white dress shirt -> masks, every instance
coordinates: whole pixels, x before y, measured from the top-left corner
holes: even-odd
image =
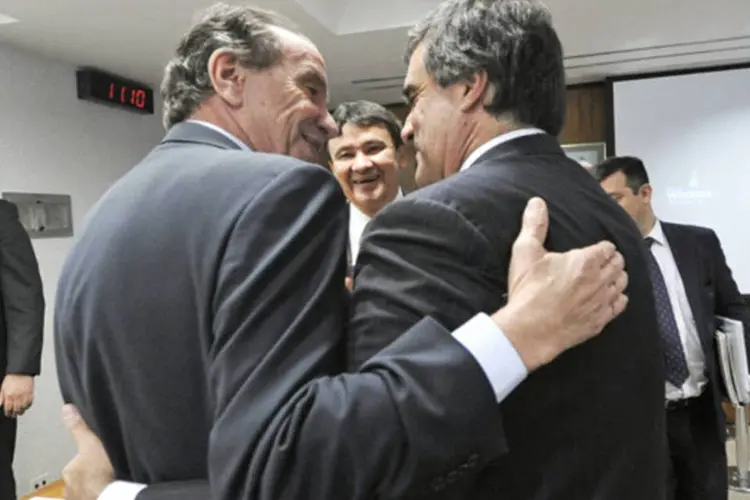
[[[478,363],[487,377],[493,390],[498,403],[503,401],[527,376],[528,372],[517,351],[505,335],[486,313],[479,313],[452,333],[453,337],[469,351]],[[475,150],[462,165],[461,171],[471,167],[483,153],[504,142],[520,137],[544,132],[537,129],[528,128],[497,136]],[[146,485],[122,481],[116,481],[108,486],[97,500],[134,500],[138,494]],[[359,219],[354,228],[357,232],[352,231],[352,216],[350,222],[350,239],[355,233],[360,235],[370,218],[358,227],[363,220]],[[193,121],[218,131],[238,142],[231,134],[211,124],[203,122]],[[356,258],[355,246],[352,246],[352,259]],[[359,252],[359,238],[356,242],[356,251]]]
[[[699,396],[707,382],[705,374],[705,359],[694,317],[689,303],[684,284],[669,244],[664,234],[662,224],[658,220],[647,237],[653,238],[654,242],[651,246],[651,251],[663,275],[671,305],[673,310],[688,368],[689,376],[682,386],[678,388],[666,381],[666,400],[677,400]]]
[[[349,205],[350,209],[349,228],[349,249],[351,253],[351,264],[355,265],[360,246],[361,238],[365,228],[372,218],[363,212],[354,204],[350,202]],[[403,196],[402,190],[399,188],[393,201]]]

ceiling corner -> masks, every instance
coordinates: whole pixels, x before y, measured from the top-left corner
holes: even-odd
[[[347,9],[348,0],[294,0],[305,12],[316,20],[329,31],[334,34],[338,34],[338,30],[342,20],[344,13]]]
[[[345,35],[401,28],[409,27],[415,24],[443,0],[411,0],[407,2],[400,0],[349,0],[345,11],[339,23],[338,35]]]

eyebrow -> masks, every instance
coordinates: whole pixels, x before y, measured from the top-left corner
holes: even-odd
[[[416,92],[416,88],[415,86],[411,84],[407,84],[402,90],[402,94],[407,104],[411,104],[412,101],[414,97],[414,93]]]
[[[384,140],[380,138],[369,138],[359,145],[359,147],[365,148],[375,146],[383,146],[388,147],[388,143]],[[351,143],[346,143],[336,150],[337,153],[343,151],[348,151],[356,148],[358,145],[350,142]]]
[[[305,84],[315,85],[321,89],[327,89],[327,85],[325,80],[316,69],[308,69],[303,71],[299,77],[299,81]]]

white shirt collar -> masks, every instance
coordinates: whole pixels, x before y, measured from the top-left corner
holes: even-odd
[[[541,130],[536,128],[524,128],[501,134],[488,141],[480,146],[469,155],[462,165],[460,169],[462,171],[471,167],[483,154],[498,145],[518,138],[530,135],[540,134],[545,133]]]
[[[229,139],[237,145],[244,150],[250,150],[249,146],[241,141],[236,137],[232,134],[214,124],[205,121],[192,119],[190,120],[186,120],[187,123],[192,123],[201,125],[217,132],[223,135]]]
[[[649,238],[653,238],[654,242],[661,246],[668,246],[667,243],[666,238],[663,232],[663,228],[660,221],[657,219],[653,227],[649,233],[648,233],[644,239]]]
[[[355,204],[350,202],[351,218],[357,221],[362,221],[364,225],[372,219],[359,209]],[[398,199],[404,195],[400,187],[395,197],[390,203]]]
[[[357,257],[359,251],[361,239],[364,230],[371,219],[368,215],[364,214],[357,206],[350,202],[349,239],[350,263],[352,264],[356,263]],[[393,201],[403,196],[402,190],[399,188],[396,196]]]

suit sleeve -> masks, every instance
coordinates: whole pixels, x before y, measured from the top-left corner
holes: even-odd
[[[343,328],[346,296],[344,286],[347,213],[344,197],[330,173],[319,167],[304,167],[280,176],[240,217],[229,240],[217,280],[214,301],[214,335],[209,357],[211,392],[216,410],[209,445],[209,474],[212,496],[215,500],[317,498],[350,500],[370,498],[409,498],[441,490],[474,476],[481,466],[504,452],[506,442],[492,431],[499,423],[495,398],[487,377],[469,352],[436,321],[425,318],[354,373],[334,375],[344,370],[345,338]]]
[[[729,267],[719,239],[714,231],[709,231],[709,246],[713,261],[713,267],[715,279],[714,288],[714,314],[735,319],[743,322],[747,348],[750,350],[750,312],[740,292]],[[750,352],[748,352],[748,357],[750,360]]]
[[[7,334],[7,360],[6,373],[30,375],[38,375],[40,371],[45,306],[41,279],[37,260],[29,237],[19,220],[17,209],[11,203],[3,202],[0,205],[0,290]]]
[[[494,267],[506,249],[494,247],[459,211],[439,202],[411,198],[400,200],[388,206],[370,222],[363,237],[359,254],[352,304],[353,315],[349,327],[349,349],[350,369],[355,369],[401,335],[424,316],[431,316],[448,328],[453,329],[480,311],[489,312],[501,308],[506,290],[500,288],[498,277],[504,277],[508,272]]]

